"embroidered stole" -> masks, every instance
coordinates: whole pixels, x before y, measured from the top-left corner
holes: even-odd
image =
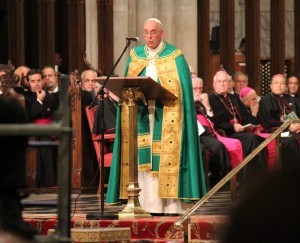
[[[148,171],[159,178],[159,196],[163,198],[174,198],[178,197],[178,183],[181,154],[182,128],[182,122],[183,114],[181,102],[182,102],[180,81],[175,60],[178,56],[183,54],[180,50],[175,50],[168,55],[164,56],[160,56],[154,60],[156,66],[160,84],[179,98],[174,101],[164,101],[162,105],[161,101],[156,101],[154,128],[152,140],[151,144],[149,121],[148,107],[143,105],[139,105],[138,112],[138,166],[139,171]],[[121,125],[122,134],[121,147],[121,183],[120,194],[121,198],[126,198],[127,193],[126,188],[129,181],[129,170],[128,123],[128,108],[122,104]],[[128,69],[127,76],[132,77],[141,75],[148,64],[150,60],[137,55],[133,49],[130,54],[131,62]]]

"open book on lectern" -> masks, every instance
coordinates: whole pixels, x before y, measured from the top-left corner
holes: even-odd
[[[138,77],[111,77],[106,84],[105,87],[106,88],[120,98],[121,96],[122,88],[125,87],[139,87],[143,93],[147,101],[148,100],[153,100],[157,99],[162,100],[175,100],[178,98],[168,90],[155,81],[149,77],[145,76],[140,76]],[[93,80],[97,82],[98,82],[102,85],[106,79],[106,77],[100,77]]]

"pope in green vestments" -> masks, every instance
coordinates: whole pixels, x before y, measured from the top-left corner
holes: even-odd
[[[144,22],[144,33],[146,44],[132,49],[125,70],[125,76],[133,77],[140,76],[149,76],[177,97],[176,101],[148,101],[146,105],[139,101],[138,108],[137,126],[138,134],[138,159],[139,181],[142,192],[154,186],[148,183],[141,183],[140,172],[151,176],[151,180],[156,180],[157,193],[150,196],[162,199],[177,199],[199,200],[206,192],[200,145],[198,135],[190,72],[182,51],[158,38],[162,27],[161,23],[156,19],[149,19]],[[128,167],[129,161],[128,150],[124,141],[125,131],[128,126],[126,106],[121,105],[118,110],[116,122],[116,136],[113,151],[113,157],[106,200],[107,203],[114,203],[127,197],[126,187],[129,181],[129,171]],[[154,210],[155,213],[165,212],[163,210]]]

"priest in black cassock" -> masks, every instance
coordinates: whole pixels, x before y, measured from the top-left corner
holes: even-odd
[[[300,107],[300,95],[298,91],[299,91],[299,80],[297,76],[296,75],[292,75],[287,78],[287,86],[289,95],[292,97],[296,104]],[[300,117],[300,114],[298,113],[297,112],[297,116]]]
[[[203,126],[204,132],[199,136],[202,150],[207,150],[211,152],[211,156],[209,162],[210,172],[212,173],[210,181],[212,187],[217,183],[229,172],[231,168],[230,163],[230,159],[226,148],[224,144],[220,141],[218,139],[213,128],[214,116],[209,103],[207,93],[202,93],[203,87],[203,80],[198,77],[192,77],[192,82],[194,98],[198,122]],[[203,120],[198,121],[202,118]]]
[[[259,121],[256,117],[252,116],[246,109],[243,103],[236,96],[227,93],[229,82],[228,75],[226,71],[218,71],[214,77],[213,82],[214,92],[209,95],[209,101],[215,116],[215,129],[223,129],[228,137],[235,138],[241,141],[245,157],[246,156],[251,153],[264,139],[252,133],[246,132],[243,125],[251,124],[258,125]]]
[[[259,111],[262,116],[266,121],[270,128],[270,132],[272,132],[282,125],[286,116],[292,112],[299,114],[300,108],[293,98],[289,95],[284,93],[286,90],[286,80],[283,74],[276,74],[271,78],[270,86],[271,92],[264,97],[260,103]],[[281,138],[282,146],[282,153],[284,160],[282,164],[283,167],[288,166],[295,166],[297,163],[299,167],[300,151],[300,134],[300,124],[291,124],[287,131],[289,131],[291,136]],[[284,161],[290,161],[289,164],[284,163]]]

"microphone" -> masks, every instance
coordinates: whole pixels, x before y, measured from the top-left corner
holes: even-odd
[[[138,37],[126,37],[126,40],[129,41],[133,41],[138,42],[140,38]]]

